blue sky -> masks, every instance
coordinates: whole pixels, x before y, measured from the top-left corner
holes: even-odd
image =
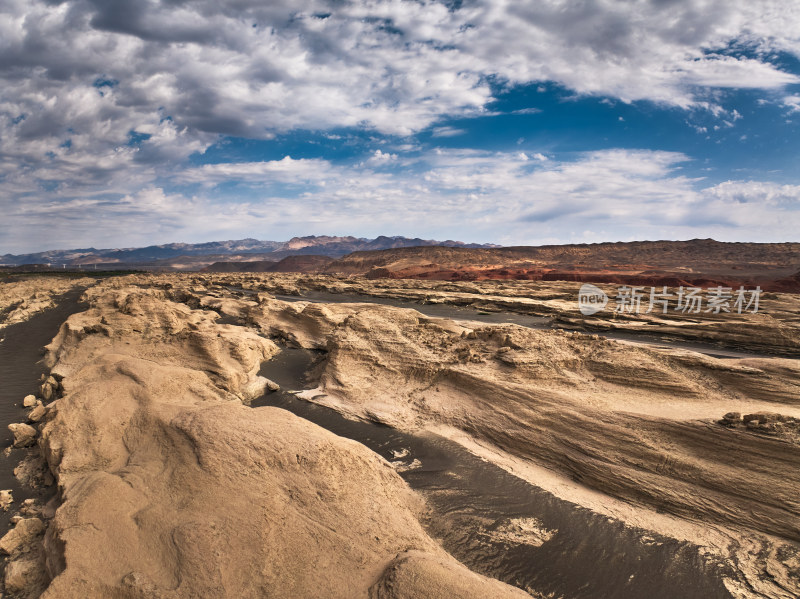
[[[731,241],[796,241],[800,214],[800,6],[792,0],[653,0],[588,2],[477,0],[454,3],[403,0],[271,2],[127,2],[99,0],[48,2],[9,0],[0,19],[0,253],[74,247],[126,247],[176,241],[194,242],[249,237],[284,240],[296,235],[401,235],[507,244],[526,244],[707,237]]]

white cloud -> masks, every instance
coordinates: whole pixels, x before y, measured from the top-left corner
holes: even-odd
[[[200,167],[186,169],[182,172],[176,173],[172,179],[176,182],[195,183],[201,183],[208,186],[228,182],[261,183],[259,184],[289,183],[301,185],[319,181],[330,175],[331,167],[327,160],[315,159],[295,159],[287,156],[277,161],[243,162],[206,164]]]
[[[770,182],[748,181],[727,181],[704,190],[704,196],[721,201],[730,206],[737,205],[747,205],[746,208],[749,212],[754,207],[762,207],[766,209],[787,209],[800,211],[800,185],[780,184]]]
[[[368,160],[348,167],[323,160],[295,160],[288,157],[277,161],[207,165],[174,173],[175,181],[202,183],[202,193],[183,195],[153,185],[115,199],[91,195],[64,200],[54,196],[11,206],[8,216],[16,227],[0,231],[0,243],[23,249],[43,249],[39,232],[44,221],[62,223],[48,231],[48,245],[67,247],[82,246],[81,239],[91,239],[95,245],[128,246],[179,240],[191,241],[250,236],[281,239],[300,232],[315,234],[336,231],[368,236],[386,233],[509,243],[582,242],[588,230],[609,240],[711,237],[726,240],[783,241],[796,238],[795,224],[800,216],[800,186],[757,181],[732,181],[714,185],[680,174],[689,157],[675,152],[612,150],[585,153],[574,160],[537,160],[535,154],[440,149],[412,158],[389,159],[406,167],[389,172],[377,169]],[[252,186],[251,195],[217,200],[218,186],[232,177]],[[293,192],[275,187],[274,183],[292,183]]]
[[[366,162],[366,164],[376,166],[383,166],[397,160],[398,156],[399,155],[387,152],[385,153],[379,149],[374,152]]]
[[[453,137],[465,134],[467,130],[452,127],[448,126],[442,126],[440,127],[434,127],[432,131],[432,137]]]
[[[264,139],[296,129],[323,131],[352,127],[403,136],[427,129],[440,138],[461,134],[457,128],[441,126],[441,118],[491,114],[492,81],[502,87],[552,81],[578,94],[598,94],[624,101],[649,100],[676,107],[704,109],[733,125],[739,113],[724,110],[713,92],[720,87],[748,87],[774,91],[799,80],[767,61],[773,51],[800,56],[800,4],[789,0],[724,0],[567,2],[563,1],[466,0],[455,9],[431,0],[278,0],[267,3],[250,0],[120,2],[113,0],[5,0],[0,18],[0,207],[9,226],[1,234],[21,239],[43,207],[76,220],[81,205],[108,215],[118,196],[124,214],[132,213],[131,204],[175,183],[199,183],[207,189],[234,178],[252,187],[287,184],[314,189],[324,186],[331,203],[316,213],[305,207],[321,200],[269,197],[272,214],[305,214],[312,219],[365,209],[369,202],[410,202],[423,214],[444,216],[449,209],[464,209],[461,191],[483,199],[476,222],[490,228],[513,217],[506,205],[526,208],[516,198],[534,198],[539,208],[575,197],[577,215],[590,197],[606,197],[613,190],[629,197],[625,182],[635,181],[654,194],[672,192],[693,198],[692,184],[674,176],[675,156],[625,154],[622,166],[609,154],[590,154],[576,163],[546,162],[544,154],[528,152],[529,162],[510,154],[430,154],[418,173],[389,175],[335,167],[325,161],[290,160],[188,167],[190,155],[201,153],[225,135]],[[367,158],[364,169],[403,162],[403,157],[382,151]],[[180,207],[183,196],[163,192],[162,204]],[[638,222],[638,213],[612,201],[614,209]],[[800,95],[782,100],[790,111],[800,110]],[[747,47],[747,57],[726,55],[728,47]],[[570,195],[552,199],[548,181]],[[177,228],[187,230],[189,219],[176,210]],[[586,173],[602,177],[613,174],[609,181],[592,183]],[[516,113],[536,113],[535,106]]]
[[[553,80],[579,93],[608,95],[627,101],[645,99],[685,107],[702,105],[697,89],[721,87],[777,88],[799,80],[762,59],[727,56],[717,52],[730,44],[745,43],[762,52],[781,50],[800,55],[800,10],[796,3],[779,0],[690,0],[683,2],[639,2],[567,3],[557,0],[523,3],[506,0],[466,0],[456,11],[434,1],[364,0],[345,3],[314,0],[261,3],[252,1],[146,2],[122,5],[112,0],[68,0],[58,3],[35,0],[8,0],[0,21],[2,102],[0,109],[10,119],[25,113],[26,123],[5,130],[17,143],[34,137],[53,147],[68,129],[98,139],[98,148],[123,141],[129,129],[154,128],[166,114],[176,120],[178,135],[171,146],[181,148],[188,135],[220,133],[262,138],[293,128],[370,127],[386,133],[408,134],[428,127],[442,116],[481,114],[491,99],[487,76],[514,84]],[[119,83],[96,89],[92,84],[101,76]],[[515,111],[534,114],[536,106]]]
[[[800,112],[800,94],[793,95],[784,97],[783,101],[783,105],[789,108],[789,113]]]

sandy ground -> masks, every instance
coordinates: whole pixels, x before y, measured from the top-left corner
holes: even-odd
[[[74,279],[51,277],[32,277],[5,282],[0,282],[0,330],[8,325],[26,321],[33,315],[53,307],[56,298],[71,290],[87,287],[94,284],[95,280],[88,278]]]
[[[87,291],[88,311],[69,318],[48,348],[47,360],[57,390],[37,431],[39,447],[58,486],[60,504],[34,518],[22,518],[0,543],[0,550],[11,555],[5,569],[5,588],[12,596],[133,598],[146,597],[408,597],[524,597],[523,591],[471,572],[449,555],[423,530],[418,518],[425,506],[387,462],[358,443],[340,438],[285,411],[273,408],[251,408],[244,404],[265,391],[268,382],[257,374],[261,364],[277,352],[276,344],[254,331],[218,323],[218,314],[176,302],[159,289],[130,285],[130,280],[99,285]]]
[[[56,395],[35,433],[62,500],[41,531],[34,522],[26,542],[10,550],[14,585],[25,571],[36,584],[20,586],[19,596],[34,596],[50,580],[44,597],[261,597],[313,597],[323,588],[327,597],[514,597],[525,593],[470,571],[446,553],[419,523],[425,505],[384,458],[284,411],[245,405],[272,386],[258,371],[285,344],[325,352],[303,397],[352,417],[407,431],[437,430],[506,469],[583,507],[660,534],[696,543],[727,565],[729,593],[736,597],[794,597],[800,595],[800,364],[769,352],[791,352],[797,343],[798,301],[790,294],[764,298],[768,311],[731,324],[716,318],[648,326],[690,338],[764,349],[763,358],[719,359],[678,348],[655,348],[576,333],[428,317],[413,310],[374,304],[284,302],[270,295],[316,287],[420,298],[441,303],[523,311],[569,321],[571,288],[492,283],[492,295],[476,284],[398,289],[365,281],[283,275],[134,276],[106,280],[85,293],[91,309],[69,318],[47,350]],[[524,520],[494,531],[511,539],[533,535],[545,547],[553,535]]]

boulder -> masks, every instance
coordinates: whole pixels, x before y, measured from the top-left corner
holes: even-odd
[[[723,420],[727,423],[740,423],[742,420],[742,416],[740,412],[730,412],[723,415]]]
[[[44,532],[45,527],[42,521],[38,518],[24,518],[19,521],[16,526],[3,536],[0,540],[0,552],[10,555],[17,550],[29,545],[37,536]]]
[[[33,407],[37,404],[37,400],[35,396],[33,395],[27,395],[23,400],[23,406],[27,408],[29,407]]]
[[[28,559],[22,559],[10,562],[6,565],[4,582],[6,591],[13,593],[19,593],[28,589],[37,584],[41,578],[43,573],[40,565],[36,560]]]
[[[0,507],[3,511],[7,511],[10,506],[13,502],[12,490],[0,490]]]
[[[14,435],[14,441],[13,446],[16,448],[28,447],[34,444],[37,432],[35,428],[27,424],[21,423],[13,423],[7,426]]]
[[[40,403],[29,413],[28,417],[30,421],[35,422],[39,422],[43,418],[47,411],[46,407]]]

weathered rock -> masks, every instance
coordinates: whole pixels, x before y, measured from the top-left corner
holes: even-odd
[[[0,552],[7,554],[12,554],[16,551],[23,548],[28,545],[44,532],[45,527],[42,521],[38,518],[23,518],[13,528],[0,539]]]
[[[28,419],[32,422],[38,422],[44,417],[47,412],[47,408],[41,404],[35,407],[28,415]]]
[[[7,511],[10,506],[13,502],[12,490],[0,490],[0,507],[3,511]]]
[[[21,423],[13,423],[8,425],[9,430],[14,434],[14,441],[13,446],[17,448],[27,447],[32,445],[35,443],[35,439],[37,432],[35,428],[27,424]]]
[[[377,305],[351,304],[305,308],[289,322],[284,308],[261,303],[252,320],[271,329],[285,327],[309,347],[327,347],[328,353],[316,388],[302,393],[300,397],[327,405],[350,416],[380,421],[413,431],[426,423],[463,431],[483,443],[498,444],[515,457],[545,463],[595,489],[636,502],[668,503],[672,512],[800,540],[800,514],[791,499],[800,492],[795,472],[800,468],[800,448],[765,445],[769,435],[743,435],[733,442],[728,431],[707,428],[706,420],[718,419],[719,406],[746,400],[759,407],[781,404],[794,411],[800,367],[791,360],[718,360],[690,352],[657,349],[509,325],[474,326],[474,341],[410,310]],[[763,488],[773,489],[776,503],[764,501]],[[703,455],[699,464],[692,456]]]
[[[38,584],[43,575],[43,566],[38,559],[22,558],[22,559],[11,561],[6,564],[4,581],[6,591],[13,593],[20,593],[25,591]]]
[[[434,560],[445,574],[437,583],[447,597],[466,580],[474,587],[470,599],[492,596],[514,598],[520,593],[500,582],[470,573],[426,534],[418,519],[424,505],[384,460],[359,444],[336,436],[279,408],[248,408],[240,404],[256,381],[261,363],[279,350],[270,340],[244,328],[217,324],[213,315],[168,300],[160,291],[110,287],[115,281],[90,293],[91,310],[70,318],[49,348],[48,360],[63,379],[66,392],[42,429],[41,446],[65,498],[51,523],[47,537],[64,568],[43,594],[42,599],[129,597],[176,599],[199,597],[254,599],[268,595],[274,599],[324,596],[333,599],[363,598],[397,554],[411,547]],[[109,336],[86,332],[104,317]]]
[[[488,580],[474,573],[455,568],[449,561],[427,555],[418,551],[409,551],[398,555],[384,572],[379,580],[370,590],[370,599],[429,599],[436,598],[459,599],[471,599],[477,596],[487,599],[514,598],[522,599],[531,598],[529,594],[515,588],[513,593],[497,586]]]
[[[0,286],[0,314],[6,312],[0,320],[0,327],[25,321],[35,314],[52,307],[57,296],[75,288],[92,285],[96,282],[90,278],[76,279],[58,278],[57,277],[34,277],[24,280],[9,282],[3,282]]]
[[[56,398],[59,387],[59,382],[51,374],[40,387],[40,393],[44,401],[48,402]]]
[[[739,412],[729,412],[724,415],[722,419],[725,424],[734,424],[742,422],[742,414]]]
[[[19,511],[24,516],[28,518],[38,518],[42,517],[43,506],[39,503],[34,498],[30,498],[23,501]]]
[[[32,407],[36,405],[38,401],[34,395],[27,395],[23,400],[23,406],[27,408]]]
[[[47,473],[45,461],[38,451],[31,451],[14,469],[14,475],[21,484],[33,488],[38,488],[44,484],[44,478]]]

